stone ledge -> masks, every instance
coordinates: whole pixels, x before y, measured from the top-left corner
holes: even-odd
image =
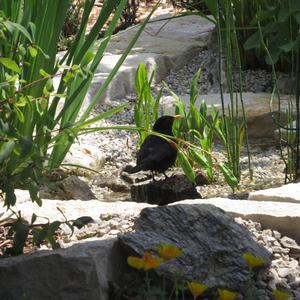
[[[248,133],[250,137],[261,138],[269,137],[274,138],[274,132],[277,127],[272,118],[270,111],[270,102],[271,94],[265,93],[256,93],[248,92],[243,94],[243,99],[245,111],[247,117],[248,129]],[[211,107],[213,104],[220,113],[222,108],[221,103],[221,98],[220,94],[213,94],[199,95],[196,101],[198,108],[203,100],[205,101],[208,107],[209,112]],[[166,96],[161,99],[161,104],[164,114],[174,114],[176,100],[171,96]],[[285,113],[290,96],[292,101],[295,101],[295,97],[288,95],[281,95],[281,111]],[[274,99],[272,103],[272,107],[275,117],[278,117],[278,100]],[[178,95],[187,108],[189,104],[189,95]],[[230,96],[228,93],[224,93],[224,102],[226,111],[230,101]],[[242,108],[239,104],[239,115],[242,116]],[[282,115],[284,118],[284,113]]]
[[[299,203],[300,205],[300,183],[292,183],[281,186],[282,187],[273,188],[251,192],[249,194],[248,200],[261,201],[287,202],[294,203]]]
[[[155,81],[159,82],[165,78],[173,69],[179,69],[183,66],[199,53],[200,49],[207,46],[209,33],[214,29],[214,24],[199,16],[183,16],[185,17],[176,18],[169,20],[163,20],[147,24],[144,31],[141,35],[123,64],[109,86],[102,100],[106,101],[119,99],[134,91],[134,80],[136,69],[139,63],[144,62],[150,71],[156,69]],[[138,30],[138,25],[114,35],[102,60],[96,71],[91,88],[87,96],[85,104],[89,103],[92,98],[108,76],[130,41]]]
[[[235,200],[224,198],[213,198],[207,199],[186,200],[174,203],[175,204],[212,204],[230,213],[235,217],[242,217],[243,219],[250,220],[261,223],[264,229],[265,228],[276,230],[294,239],[299,243],[300,241],[300,204],[283,202],[262,201],[240,200]]]

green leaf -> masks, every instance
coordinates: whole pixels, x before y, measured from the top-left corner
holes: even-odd
[[[293,15],[293,16],[297,23],[300,24],[300,12],[298,12]]]
[[[36,182],[32,181],[31,181],[28,186],[28,188],[30,195],[32,201],[37,203],[40,206],[42,206],[42,201],[38,196],[38,187]]]
[[[32,139],[29,137],[25,136],[21,136],[19,141],[21,149],[21,157],[24,157],[28,155],[32,149],[33,143],[32,144]]]
[[[199,166],[204,168],[207,169],[211,168],[212,167],[211,162],[208,161],[204,154],[203,154],[199,152],[193,151],[195,150],[190,149],[189,153],[192,160],[196,162]]]
[[[32,39],[28,31],[20,24],[12,22],[8,20],[7,20],[3,22],[3,23],[10,32],[12,33],[14,29],[16,29],[22,33],[30,42],[31,43],[33,43]]]
[[[283,50],[285,52],[289,52],[293,49],[295,49],[298,43],[296,42],[298,41],[291,41],[283,45],[279,46],[279,49]]]
[[[45,70],[41,69],[39,70],[39,74],[45,78],[48,77],[50,77],[50,73],[49,75]]]
[[[196,73],[193,79],[191,84],[190,95],[190,104],[193,105],[194,105],[199,93],[199,87],[198,89],[199,82],[198,84],[201,74],[201,69],[199,69]]]
[[[16,113],[18,120],[22,123],[26,122],[25,121],[24,115],[20,109],[19,109],[18,105],[15,105],[14,108],[13,107],[15,113]]]
[[[4,162],[3,161],[9,157],[13,150],[15,146],[15,142],[13,140],[9,140],[11,141],[6,142],[1,146],[0,151],[0,164]]]
[[[31,56],[32,58],[33,56],[33,58],[37,56],[38,52],[37,49],[31,46],[29,46],[29,48],[28,46],[29,52]]]
[[[290,15],[290,10],[286,7],[282,7],[279,12],[278,15],[278,20],[279,22],[283,22],[287,21]]]
[[[205,5],[206,5],[210,12],[215,18],[216,19],[217,19],[218,13],[218,0],[204,0]]]
[[[7,68],[19,74],[21,73],[21,69],[19,67],[16,63],[16,62],[8,58],[4,57],[0,57],[0,64],[1,64]]]
[[[219,166],[219,168],[223,175],[225,179],[228,184],[232,189],[233,191],[238,185],[238,180],[234,175],[232,171],[226,165],[222,163],[220,163]]]
[[[81,67],[83,67],[87,65],[94,59],[95,55],[93,52],[94,51],[89,50],[85,55],[82,60],[80,64]]]
[[[179,164],[182,168],[184,172],[187,177],[191,182],[195,183],[195,178],[196,176],[194,171],[188,159],[185,154],[181,151],[179,149],[178,154],[178,156],[177,156]]]
[[[259,31],[256,32],[249,37],[246,41],[244,45],[244,49],[247,50],[258,48],[260,48],[261,44],[260,35]]]
[[[16,202],[16,196],[14,191],[14,187],[12,185],[8,184],[6,184],[3,189],[3,190],[5,194],[5,201],[4,205],[8,207],[9,208],[10,206],[14,206]]]
[[[34,223],[36,220],[37,219],[37,215],[34,213],[33,212],[31,219],[31,225],[34,224]]]
[[[83,216],[81,217],[80,217],[75,220],[74,220],[72,225],[78,228],[79,229],[81,229],[83,226],[88,224],[89,223],[95,222],[94,221],[91,217],[87,216]]]
[[[26,241],[29,231],[29,225],[27,224],[22,223],[21,221],[17,220],[15,224],[13,225],[13,229],[15,232],[14,238],[13,241],[13,251],[15,255],[18,255],[23,253],[23,249],[25,245]]]

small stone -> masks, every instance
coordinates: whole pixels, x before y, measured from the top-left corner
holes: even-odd
[[[97,236],[100,237],[101,237],[105,235],[109,232],[109,228],[108,227],[106,228],[102,228],[98,230],[97,231]]]
[[[109,223],[110,228],[113,229],[118,229],[119,227],[119,222],[114,220],[111,220]]]
[[[280,239],[280,243],[281,243],[283,247],[288,248],[291,250],[291,253],[296,254],[300,254],[300,247],[295,240],[292,239],[288,237],[285,236]]]
[[[262,234],[265,236],[270,236],[271,238],[272,234],[272,230],[268,229],[266,229],[262,231]]]
[[[268,289],[272,290],[275,289],[276,289],[276,285],[277,281],[274,279],[273,279],[269,281],[268,284]]]
[[[112,235],[118,235],[120,231],[118,230],[112,229],[114,230],[110,230],[109,234]]]
[[[99,218],[104,221],[107,221],[111,219],[112,218],[111,214],[107,213],[108,214],[101,214]]]
[[[273,231],[273,235],[276,239],[280,239],[281,237],[281,233],[275,230]]]
[[[288,268],[280,268],[279,267],[278,272],[279,277],[283,278],[287,277],[290,273],[291,270]]]

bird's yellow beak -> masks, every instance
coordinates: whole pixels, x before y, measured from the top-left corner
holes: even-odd
[[[182,119],[182,116],[180,115],[175,115],[174,118],[174,120],[178,120]]]

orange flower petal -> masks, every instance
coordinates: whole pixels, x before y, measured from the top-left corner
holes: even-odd
[[[257,257],[248,252],[247,252],[243,254],[243,258],[244,258],[247,264],[250,268],[254,268],[263,264],[267,262],[267,260],[263,258]]]
[[[144,269],[145,265],[145,261],[144,259],[132,256],[129,256],[127,259],[127,261],[128,265],[139,270],[142,269]]]
[[[159,267],[161,263],[161,259],[158,257],[154,256],[150,253],[146,251],[145,251],[144,255],[144,259],[143,257],[145,263],[144,268],[145,271],[155,268]]]
[[[173,245],[168,243],[166,243],[161,246],[159,246],[157,247],[157,251],[160,257],[164,259],[165,260],[169,260],[173,259],[177,257],[182,253],[181,249],[180,249]]]
[[[193,281],[191,282],[187,282],[188,287],[191,293],[194,297],[197,297],[203,294],[204,292],[208,287],[207,285],[197,282]]]
[[[225,290],[218,289],[218,292],[220,300],[232,300],[236,299],[236,294],[234,292],[224,289]]]
[[[292,299],[292,294],[290,292],[286,292],[275,289],[273,291],[274,299],[277,300],[288,300]]]

